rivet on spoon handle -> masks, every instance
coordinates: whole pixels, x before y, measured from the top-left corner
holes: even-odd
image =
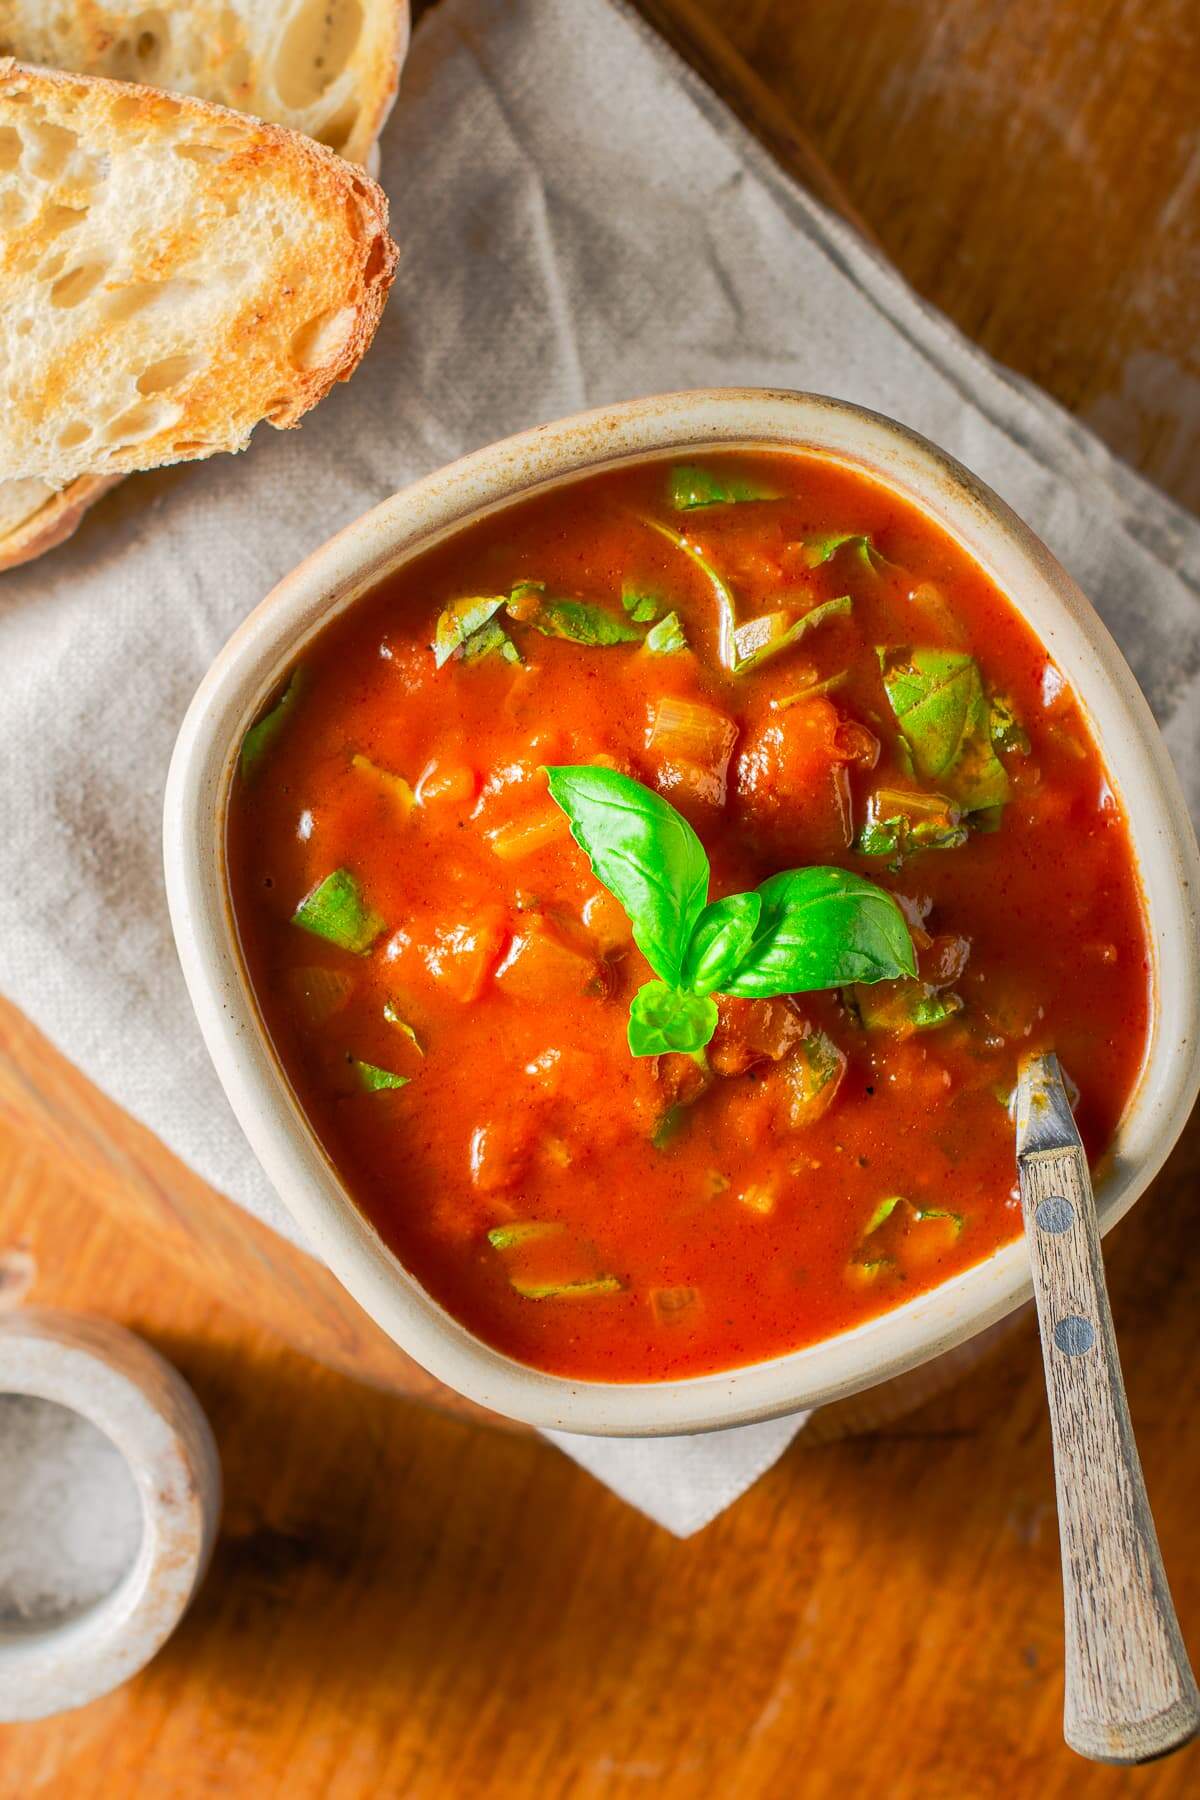
[[[1200,1728],[1200,1699],[1172,1604],[1132,1431],[1106,1289],[1090,1175],[1055,1056],[1029,1058],[1022,1068],[1017,1096],[1017,1141],[1020,1187],[1042,1342],[1052,1431],[1064,1585],[1066,1669],[1064,1735],[1072,1749],[1097,1760],[1122,1763],[1144,1762],[1184,1745]]]

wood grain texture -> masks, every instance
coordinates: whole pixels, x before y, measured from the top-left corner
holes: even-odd
[[[53,1158],[67,1176],[86,1183],[96,1206],[111,1208],[124,1227],[180,1266],[206,1279],[213,1289],[306,1352],[355,1375],[457,1413],[522,1430],[447,1389],[392,1343],[322,1265],[217,1193],[150,1133],[130,1118],[64,1058],[18,1009],[0,997],[0,1120]]]
[[[1099,432],[1118,452],[1187,505],[1200,505],[1200,7],[1192,0],[855,0],[687,0],[681,11],[701,11],[772,92],[907,279],[985,349],[1045,388]]]
[[[207,1409],[222,1452],[228,1502],[212,1571],[194,1608],[162,1655],[127,1688],[72,1716],[0,1731],[0,1797],[13,1800],[575,1800],[858,1800],[1190,1800],[1200,1782],[1200,1748],[1134,1772],[1083,1765],[1062,1743],[1062,1616],[1046,1404],[1031,1321],[994,1362],[903,1423],[811,1453],[793,1451],[707,1533],[681,1544],[633,1513],[550,1447],[417,1406],[308,1360],[122,1228],[88,1191],[0,1127],[0,1247],[24,1236],[39,1259],[42,1304],[97,1308],[142,1332],[183,1370]],[[1147,1478],[1185,1633],[1200,1640],[1200,1563],[1195,1555],[1195,1493],[1200,1464],[1194,1372],[1200,1356],[1200,1256],[1194,1223],[1200,1142],[1179,1149],[1155,1191],[1109,1238],[1113,1301]]]
[[[191,1378],[218,1431],[229,1497],[214,1569],[196,1607],[165,1653],[128,1688],[78,1715],[0,1733],[1,1800],[201,1800],[213,1793],[251,1800],[543,1800],[756,1800],[872,1794],[895,1800],[1185,1799],[1200,1789],[1200,1749],[1135,1772],[1085,1767],[1062,1745],[1062,1626],[1046,1406],[1032,1329],[919,1415],[811,1454],[795,1450],[699,1539],[676,1544],[536,1439],[478,1427],[346,1377],[349,1366],[386,1383],[388,1369],[328,1288],[294,1294],[272,1250],[255,1239],[250,1269],[194,1231],[202,1201],[137,1133],[114,1132],[35,1042],[6,1030],[0,1085],[0,1245],[27,1238],[39,1255],[43,1303],[97,1307],[147,1333]],[[1198,350],[1196,16],[1191,0],[738,0],[658,0],[646,7],[788,167],[811,180],[811,140],[909,278],[992,350],[1091,418],[1130,459],[1184,497],[1197,491]],[[1200,1573],[1193,1504],[1200,1470],[1195,1368],[1200,1360],[1199,1128],[1195,1120],[1154,1188],[1108,1242],[1112,1297],[1146,1475],[1185,1635],[1200,1643]]]
[[[1130,1418],[1105,1282],[1097,1220],[1086,1158],[1078,1141],[1071,1146],[1030,1151],[1019,1158],[1021,1196],[1041,1334],[1053,1442],[1066,1627],[1064,1731],[1068,1744],[1087,1757],[1119,1763],[1146,1762],[1186,1743],[1200,1727],[1200,1701],[1169,1591]]]

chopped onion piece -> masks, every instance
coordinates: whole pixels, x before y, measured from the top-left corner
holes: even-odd
[[[668,694],[659,701],[654,713],[648,738],[648,747],[685,761],[718,768],[727,764],[738,735],[736,722],[715,708]]]

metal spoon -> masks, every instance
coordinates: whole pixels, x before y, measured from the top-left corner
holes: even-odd
[[[1200,1730],[1200,1698],[1172,1604],[1132,1430],[1110,1312],[1088,1166],[1055,1055],[1028,1057],[1021,1069],[1017,1093],[1017,1155],[1022,1203],[1041,1333],[1053,1442],[1064,1590],[1066,1670],[1064,1732],[1067,1744],[1084,1756],[1106,1762],[1139,1763],[1178,1749]]]

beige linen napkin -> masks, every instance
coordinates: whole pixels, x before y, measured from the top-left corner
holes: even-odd
[[[237,1203],[295,1235],[232,1119],[199,1040],[170,942],[159,864],[160,798],[172,742],[193,688],[235,624],[305,552],[400,485],[477,445],[581,407],[659,390],[728,383],[765,384],[834,393],[889,413],[939,441],[999,490],[1048,540],[1116,631],[1163,724],[1195,809],[1200,783],[1200,528],[1043,397],[987,361],[914,296],[873,253],[785,178],[719,102],[634,15],[607,0],[444,0],[419,29],[400,100],[383,140],[383,174],[403,255],[393,299],[363,369],[292,434],[261,429],[250,452],[142,482],[154,497],[139,511],[131,482],[60,553],[0,579],[0,700],[6,777],[0,851],[0,986],[89,1075]],[[768,1467],[799,1426],[795,1419],[697,1439],[633,1443],[559,1438],[562,1447],[635,1505],[680,1534],[696,1529]]]

